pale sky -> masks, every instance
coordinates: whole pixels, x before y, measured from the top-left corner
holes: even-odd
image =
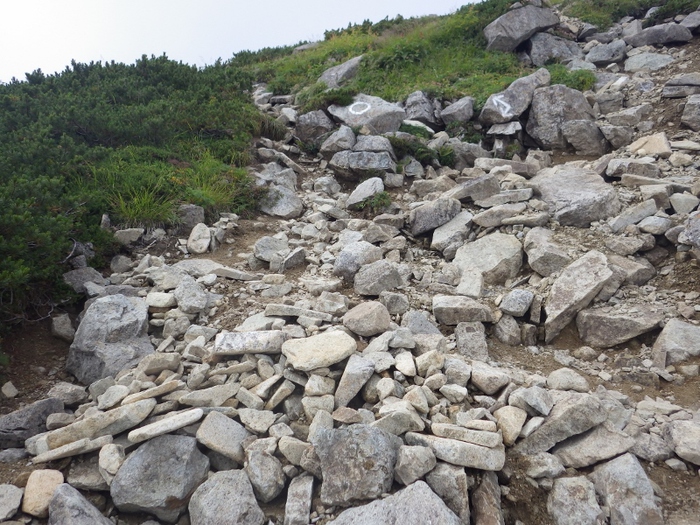
[[[200,66],[213,63],[217,58],[228,59],[237,51],[294,44],[304,40],[322,40],[324,31],[339,28],[368,19],[376,22],[388,16],[392,18],[399,14],[407,18],[432,14],[444,15],[453,12],[461,6],[475,0],[219,0],[1,0],[2,16],[0,20],[0,81],[7,82],[13,77],[24,81],[25,73],[40,69],[47,74],[63,70],[74,59],[79,62],[112,61],[132,63],[143,55],[161,55],[165,52],[169,58]]]

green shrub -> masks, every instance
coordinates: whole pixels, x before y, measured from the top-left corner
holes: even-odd
[[[417,137],[427,139],[431,139],[434,134],[420,126],[416,126],[408,124],[402,123],[398,131],[408,133]]]
[[[267,115],[261,114],[259,121],[259,127],[257,135],[276,141],[283,140],[288,132],[288,128],[280,122]]]
[[[372,196],[357,204],[357,207],[359,210],[370,209],[374,212],[376,212],[384,209],[391,205],[391,197],[389,193],[385,191],[382,191]]]
[[[324,82],[319,82],[302,90],[298,93],[296,101],[301,107],[302,113],[318,110],[325,110],[331,105],[347,106],[353,102],[353,98],[358,92],[350,88],[344,87],[333,89],[329,89]]]
[[[596,78],[593,72],[588,70],[583,70],[569,71],[563,64],[554,64],[546,66],[551,76],[551,85],[559,84],[563,84],[569,87],[583,92],[592,89],[596,82]]]

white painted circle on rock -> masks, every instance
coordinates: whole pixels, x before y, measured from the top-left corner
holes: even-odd
[[[349,107],[349,112],[354,115],[361,115],[365,113],[371,109],[371,105],[365,102],[356,102]]]

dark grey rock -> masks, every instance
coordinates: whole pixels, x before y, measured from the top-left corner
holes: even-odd
[[[507,52],[512,51],[520,44],[535,34],[550,28],[559,23],[559,17],[550,9],[527,6],[511,10],[495,20],[483,29],[488,42],[487,49]]]
[[[678,42],[689,42],[692,38],[692,32],[686,27],[682,25],[674,23],[661,24],[647,28],[636,34],[625,38],[626,43],[634,47],[640,47],[649,45],[675,43]]]
[[[46,420],[49,415],[62,412],[64,408],[64,404],[61,400],[54,398],[49,398],[43,400],[37,401],[25,407],[0,417],[0,449],[14,448],[24,446],[25,440],[36,435],[46,431]]]
[[[329,132],[333,129],[333,124],[329,117],[322,110],[317,110],[298,116],[295,131],[295,133],[300,140],[304,142],[312,142]]]
[[[443,109],[440,114],[441,118],[445,125],[448,125],[452,123],[465,124],[472,119],[474,113],[473,109],[474,101],[473,97],[464,97]]]
[[[529,55],[534,66],[541,67],[553,60],[562,63],[566,63],[577,58],[583,58],[583,53],[580,48],[575,42],[547,33],[537,33],[530,38],[530,46]]]
[[[240,525],[264,525],[265,517],[256,500],[251,483],[243,470],[229,470],[213,474],[196,489],[189,503],[188,509],[192,525],[228,525],[232,523]]]
[[[504,91],[490,96],[479,115],[479,121],[486,125],[506,123],[516,119],[525,112],[531,103],[535,90],[549,85],[551,76],[547,69],[542,68],[532,74],[516,80]]]
[[[624,40],[618,39],[610,43],[597,45],[586,55],[586,60],[594,64],[599,67],[603,67],[613,63],[618,63],[624,60],[626,56],[626,44]]]
[[[49,525],[112,525],[112,522],[101,514],[84,496],[69,484],[64,483],[58,486],[54,492],[49,505]]]
[[[363,56],[360,55],[349,60],[339,65],[330,68],[324,71],[317,81],[319,82],[323,82],[330,88],[339,88],[357,75]]]

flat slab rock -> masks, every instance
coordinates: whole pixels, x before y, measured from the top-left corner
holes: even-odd
[[[418,523],[427,524],[431,523],[443,525],[459,525],[463,523],[430,488],[424,481],[418,481],[408,487],[382,500],[378,500],[363,506],[352,508],[343,512],[328,525],[377,525]]]

